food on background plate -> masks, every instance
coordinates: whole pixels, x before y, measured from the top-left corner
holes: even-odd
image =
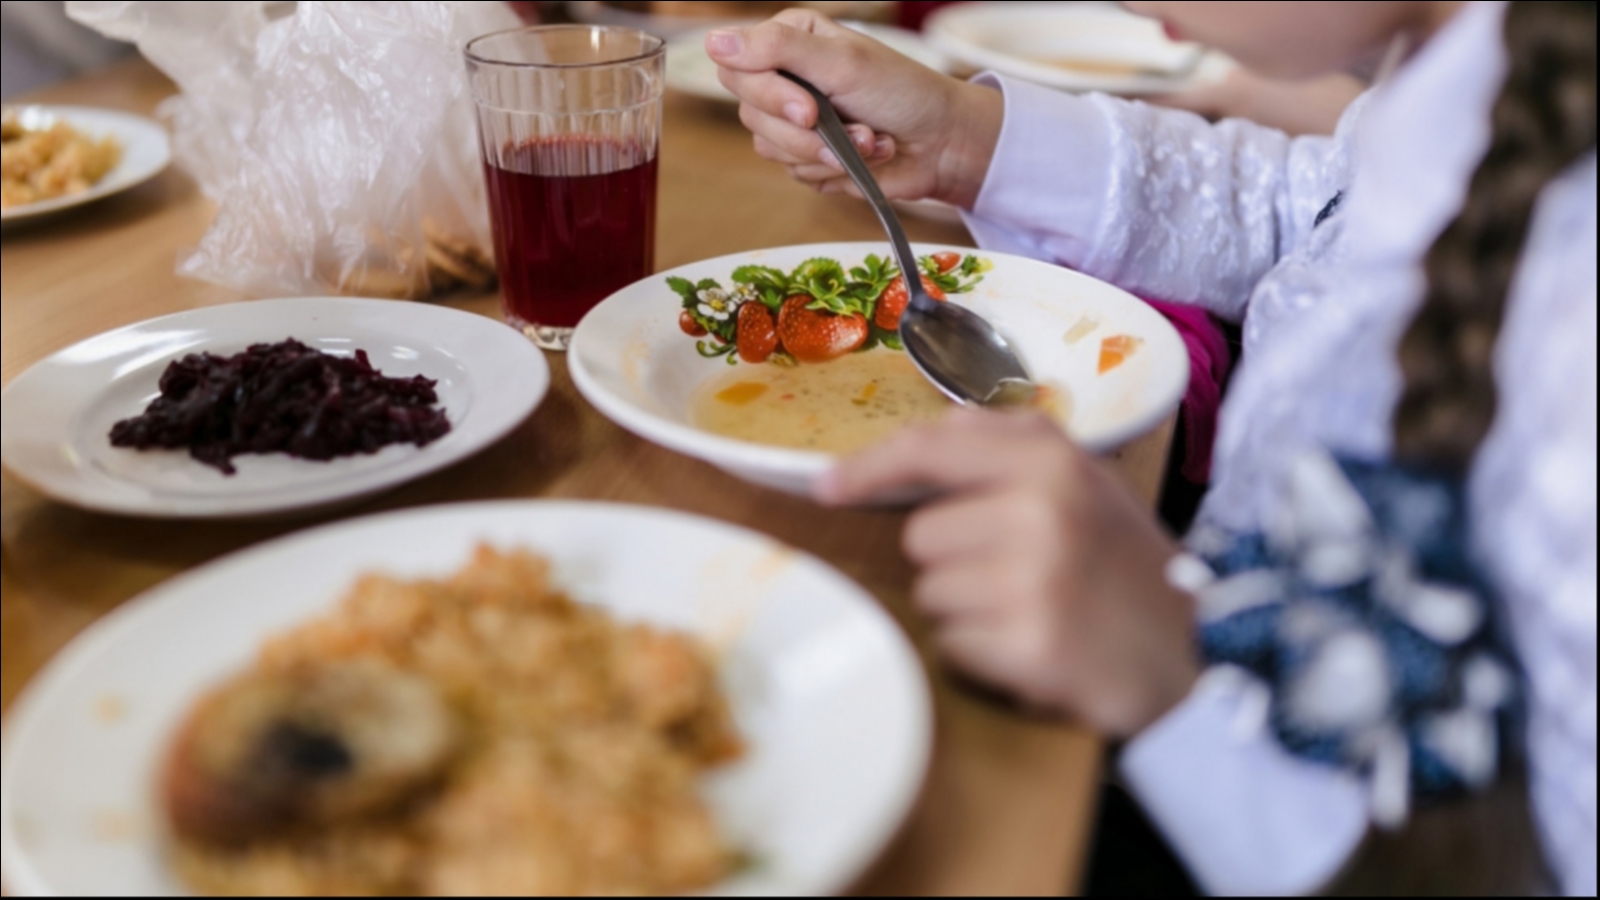
[[[109,434],[112,446],[140,450],[188,450],[192,458],[231,476],[236,473],[235,456],[279,453],[316,462],[377,452],[393,444],[411,444],[422,448],[450,433],[448,414],[437,406],[436,382],[419,376],[407,379],[386,377],[372,366],[365,351],[357,349],[352,358],[330,356],[291,339],[278,344],[253,346],[238,355],[192,354],[170,364],[159,381],[160,394],[140,416],[118,422]]]
[[[485,292],[494,287],[497,277],[494,259],[472,238],[445,227],[435,219],[425,217],[421,223],[421,244],[375,226],[368,229],[366,246],[358,251],[352,265],[343,248],[321,260],[316,267],[318,280],[326,290],[345,296],[390,299],[421,299],[444,296],[458,291]]]
[[[424,219],[422,223],[430,291],[437,296],[463,289],[479,292],[487,291],[494,286],[496,279],[495,261],[474,241],[451,233],[431,219]]]
[[[362,579],[334,613],[269,643],[251,669],[199,702],[177,734],[163,769],[161,791],[172,834],[171,858],[187,886],[218,895],[645,895],[702,891],[734,872],[740,856],[724,842],[698,789],[702,775],[741,756],[742,745],[706,650],[686,636],[614,621],[604,611],[580,605],[551,587],[549,563],[526,552],[501,552],[485,547],[463,571],[443,581],[404,582],[376,575]]]
[[[18,112],[7,108],[0,116],[0,208],[8,209],[86,192],[107,175],[121,161],[122,147],[113,137],[91,138],[60,120],[45,128],[33,129],[25,127]]]

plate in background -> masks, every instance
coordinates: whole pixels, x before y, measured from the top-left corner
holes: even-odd
[[[11,208],[0,210],[0,222],[9,225],[31,220],[87,204],[138,186],[164,171],[171,162],[171,144],[166,130],[153,120],[122,112],[74,106],[17,106],[24,127],[31,129],[46,127],[61,120],[91,138],[113,137],[122,145],[122,156],[117,166],[85,192]]]
[[[1130,96],[1172,93],[1221,80],[1236,66],[1230,59],[1194,44],[1171,42],[1158,22],[1126,12],[1114,4],[1041,2],[967,3],[942,9],[929,18],[925,32],[932,45],[963,67],[974,72],[989,71],[1072,92],[1095,91]]]
[[[679,513],[603,504],[501,503],[438,508],[369,518],[295,535],[200,568],[129,602],[96,624],[58,656],[19,698],[7,730],[12,743],[0,777],[0,871],[18,895],[177,895],[183,891],[165,864],[154,787],[159,760],[180,721],[204,692],[250,663],[264,640],[328,611],[364,572],[379,570],[402,578],[443,577],[463,567],[478,544],[530,549],[553,560],[556,583],[578,600],[606,608],[618,617],[694,633],[720,652],[723,681],[750,754],[706,781],[707,798],[726,837],[760,863],[714,891],[731,896],[832,894],[849,887],[888,845],[919,794],[930,757],[933,721],[931,697],[921,660],[896,624],[866,592],[830,567],[753,532]]]
[[[301,298],[241,302],[176,314],[112,331],[63,350],[26,371],[0,394],[0,455],[9,471],[55,500],[95,511],[151,518],[241,518],[323,507],[381,492],[464,460],[507,435],[532,413],[548,391],[551,373],[541,352],[519,333],[495,320],[442,307],[399,301],[340,298]],[[236,457],[237,475],[229,477],[179,451],[142,452],[111,447],[108,436],[113,423],[140,414],[159,393],[158,381],[170,362],[194,352],[233,355],[257,343],[277,343],[291,337],[334,356],[366,350],[374,366],[390,377],[424,376],[438,381],[437,390],[453,431],[427,447],[391,446],[377,454],[317,463],[281,455]]]

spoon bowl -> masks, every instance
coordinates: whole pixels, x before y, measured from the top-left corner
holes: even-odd
[[[901,341],[916,367],[935,387],[960,405],[1013,406],[1032,401],[1036,387],[1012,344],[983,317],[961,306],[935,301],[922,286],[917,260],[897,214],[855,146],[833,103],[817,87],[790,72],[779,73],[812,95],[819,108],[817,131],[868,200],[885,228],[911,298],[898,326]]]

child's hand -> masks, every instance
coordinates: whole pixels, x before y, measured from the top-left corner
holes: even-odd
[[[841,465],[818,489],[820,501],[855,505],[918,488],[940,490],[944,498],[914,515],[905,534],[905,552],[923,569],[914,594],[921,611],[934,622],[939,650],[958,668],[1048,710],[1077,716],[1112,738],[1137,735],[1184,700],[1200,675],[1191,599],[1168,584],[1164,570],[1178,549],[1125,487],[1042,416],[959,411],[938,426],[910,431]]]
[[[785,165],[796,179],[827,193],[859,193],[813,129],[818,115],[815,103],[804,90],[775,74],[781,68],[807,79],[828,95],[851,126],[857,144],[891,199],[916,200],[933,197],[968,209],[976,202],[997,144],[1004,115],[1004,101],[998,92],[947,78],[856,32],[808,10],[793,9],[759,26],[716,30],[706,40],[706,50],[719,65],[721,82],[741,99],[741,118],[755,135],[756,149],[762,156]]]

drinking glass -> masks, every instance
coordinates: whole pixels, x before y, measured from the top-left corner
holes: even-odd
[[[476,107],[506,320],[545,350],[565,351],[581,318],[608,295],[653,273],[665,48],[663,40],[632,29],[573,25],[531,27],[487,35],[467,44],[467,64]]]

